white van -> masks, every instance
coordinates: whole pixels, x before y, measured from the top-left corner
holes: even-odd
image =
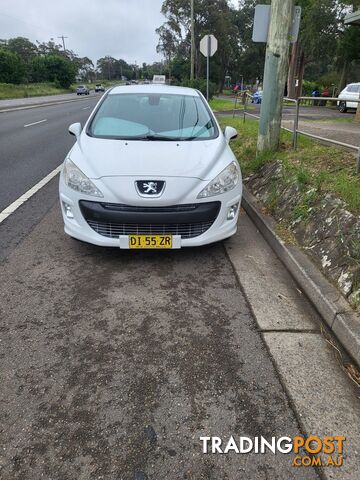
[[[352,83],[347,85],[345,89],[341,91],[338,97],[340,101],[337,102],[338,107],[340,112],[346,112],[350,108],[357,109],[358,103],[350,100],[360,100],[360,83]]]
[[[153,75],[153,78],[152,83],[155,84],[166,84],[166,76],[164,75]]]

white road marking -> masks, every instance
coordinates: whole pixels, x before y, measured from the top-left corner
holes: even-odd
[[[11,204],[2,211],[0,213],[0,224],[8,217],[12,214],[24,203],[28,200],[38,191],[60,172],[62,168],[62,164],[61,164],[35,185]]]
[[[90,108],[90,106],[85,106],[87,107],[83,107],[82,110],[85,110]]]
[[[35,122],[25,125],[24,124],[24,128],[26,128],[30,126],[36,125],[47,121],[47,119],[45,119]]]

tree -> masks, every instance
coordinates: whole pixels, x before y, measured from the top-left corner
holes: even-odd
[[[199,46],[201,38],[206,34],[213,33],[218,40],[219,44],[219,50],[212,59],[211,78],[217,82],[222,90],[225,74],[235,57],[236,46],[238,43],[238,29],[233,20],[234,12],[227,0],[196,0],[194,8],[195,56],[195,77],[205,76],[205,62],[199,51]],[[160,36],[159,47],[164,53],[168,61],[170,57],[174,57],[178,54],[180,49],[187,60],[190,58],[190,2],[186,0],[165,0],[162,6],[162,12],[167,19],[164,25],[156,30]]]
[[[29,81],[30,69],[30,64],[32,60],[37,54],[37,48],[35,44],[34,44],[26,38],[22,37],[10,38],[6,43],[6,48],[10,51],[18,55],[22,62],[25,68],[24,73],[24,77],[26,81]]]
[[[95,76],[94,65],[92,61],[87,57],[83,57],[81,58],[77,57],[73,59],[73,62],[76,67],[77,71],[77,75],[86,81],[89,79],[93,79]]]
[[[21,59],[16,53],[12,52],[5,48],[1,47],[0,50],[0,83],[12,83],[16,84],[21,83],[24,77],[25,73],[25,65]]]
[[[44,82],[48,80],[48,72],[46,58],[45,56],[37,56],[33,58],[32,59],[29,66],[29,71],[30,81],[35,82]]]
[[[262,78],[264,69],[265,53],[266,44],[262,43],[255,43],[252,39],[253,24],[256,4],[268,4],[271,0],[242,0],[239,5],[239,10],[234,13],[234,20],[239,32],[239,41],[236,47],[235,59],[232,66],[232,76],[238,79],[241,77],[254,85],[256,80]]]
[[[288,79],[288,95],[295,98],[301,94],[302,85],[305,69],[311,66],[315,69],[312,76],[319,77],[329,71],[329,67],[333,69],[333,61],[339,35],[339,29],[341,22],[341,18],[344,7],[338,0],[300,0],[296,3],[302,7],[302,12],[299,37],[297,43],[293,45],[292,50]],[[298,80],[298,85],[295,90],[295,80],[296,76]]]
[[[105,56],[107,57],[100,58],[97,62],[97,70],[99,71],[102,78],[110,80],[115,78],[115,69],[116,59],[110,56]]]
[[[76,68],[73,63],[69,60],[59,55],[45,55],[45,61],[47,72],[47,77],[49,81],[58,83],[61,87],[65,88],[69,88],[71,84],[75,81]]]
[[[168,65],[169,73],[169,77],[171,80],[171,60],[175,55],[177,51],[178,44],[178,40],[175,34],[167,24],[165,24],[155,30],[159,37],[159,42],[156,49],[158,53],[163,53],[166,59]]]

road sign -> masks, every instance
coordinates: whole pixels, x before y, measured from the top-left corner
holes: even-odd
[[[200,42],[200,51],[206,58],[208,55],[212,57],[217,50],[218,46],[218,44],[217,40],[214,35],[210,34],[212,35],[205,35]]]
[[[252,40],[255,42],[267,42],[269,26],[270,22],[271,10],[271,5],[256,5],[255,11]],[[301,6],[295,6],[293,10],[293,15],[292,24],[290,32],[290,42],[293,43],[297,41],[299,31],[301,15]]]
[[[217,39],[213,36],[215,35],[209,34],[211,35],[205,35],[200,42],[200,51],[207,59],[207,86],[206,97],[208,101],[209,99],[209,61],[210,57],[214,55],[214,54],[217,50],[218,44]]]

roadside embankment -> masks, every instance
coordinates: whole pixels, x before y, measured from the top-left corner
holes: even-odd
[[[355,173],[355,159],[351,153],[319,144],[308,139],[300,138],[298,150],[291,150],[290,135],[283,131],[280,151],[256,157],[256,139],[258,123],[250,120],[244,123],[239,119],[224,118],[219,121],[224,125],[229,124],[238,129],[239,137],[231,145],[242,167],[245,184],[258,203],[262,212],[272,216],[275,221],[272,227],[276,243],[282,241],[287,244],[299,247],[350,304],[346,310],[353,312],[354,328],[351,334],[356,346],[351,353],[356,356],[360,334],[360,321],[355,311],[360,308],[360,176]],[[335,316],[340,312],[335,305],[331,310]],[[335,318],[329,318],[330,328]],[[304,268],[310,270],[311,261]],[[250,198],[248,207],[253,203]],[[258,215],[255,207],[253,214]]]

